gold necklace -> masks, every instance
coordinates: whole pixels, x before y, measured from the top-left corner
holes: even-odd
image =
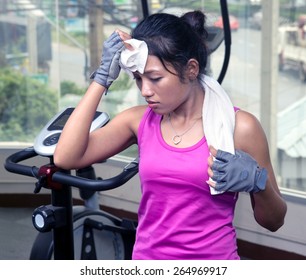
[[[182,136],[184,135],[192,129],[198,120],[202,118],[202,115],[201,117],[196,119],[194,123],[193,122],[192,126],[187,129],[187,130],[180,134],[177,133],[172,124],[171,119],[171,115],[169,112],[168,117],[168,121],[172,129],[175,134],[172,138],[172,142],[176,145],[178,145],[182,140]]]

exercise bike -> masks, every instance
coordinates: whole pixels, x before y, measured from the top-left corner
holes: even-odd
[[[138,173],[138,162],[137,158],[124,167],[118,175],[108,179],[97,178],[92,165],[75,171],[75,175],[70,171],[60,169],[53,164],[53,154],[62,130],[74,108],[68,108],[55,115],[44,127],[34,141],[34,145],[10,155],[5,161],[5,169],[10,172],[36,178],[34,193],[39,193],[42,188],[51,190],[51,204],[41,206],[35,209],[32,215],[32,221],[35,228],[39,231],[31,250],[30,259],[35,260],[57,259],[61,260],[84,259],[88,260],[101,259],[131,259],[132,250],[134,245],[137,222],[126,219],[122,219],[100,209],[98,201],[97,192],[117,188],[125,183]],[[90,130],[92,131],[107,124],[109,117],[105,112],[96,112]],[[20,162],[31,159],[38,156],[48,159],[48,163],[40,167],[21,164]],[[72,205],[72,187],[79,189],[80,196],[84,201],[84,205]]]

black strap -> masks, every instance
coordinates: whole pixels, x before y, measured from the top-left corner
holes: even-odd
[[[223,24],[224,36],[225,50],[224,59],[221,71],[218,78],[218,82],[221,84],[223,80],[227,70],[229,62],[231,49],[231,31],[230,26],[228,9],[226,0],[220,0],[221,11],[222,15]]]

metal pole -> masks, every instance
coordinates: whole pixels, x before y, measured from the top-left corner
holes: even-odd
[[[34,74],[38,73],[38,61],[37,52],[38,54],[37,45],[37,17],[34,15],[29,14],[27,20],[28,20],[27,29],[27,43],[28,47],[29,59],[30,73]]]
[[[94,4],[88,4],[89,14],[89,31],[90,53],[90,73],[91,73],[95,70],[96,70],[99,65],[101,57],[102,49],[103,35],[104,31],[103,22],[103,12],[102,8],[103,0],[96,0]]]
[[[262,0],[262,7],[263,14],[262,25],[261,59],[261,97],[260,120],[269,142],[271,159],[273,166],[277,167],[277,89],[278,67],[278,57],[277,53],[278,35],[279,9],[279,0]]]

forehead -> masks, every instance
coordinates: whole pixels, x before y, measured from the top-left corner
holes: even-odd
[[[167,62],[162,63],[162,62],[158,57],[153,55],[149,55],[147,59],[146,65],[145,68],[145,73],[152,72],[156,72],[160,71],[161,72],[165,71],[169,72],[169,69],[171,72],[175,72],[173,66],[172,67],[171,63]]]

